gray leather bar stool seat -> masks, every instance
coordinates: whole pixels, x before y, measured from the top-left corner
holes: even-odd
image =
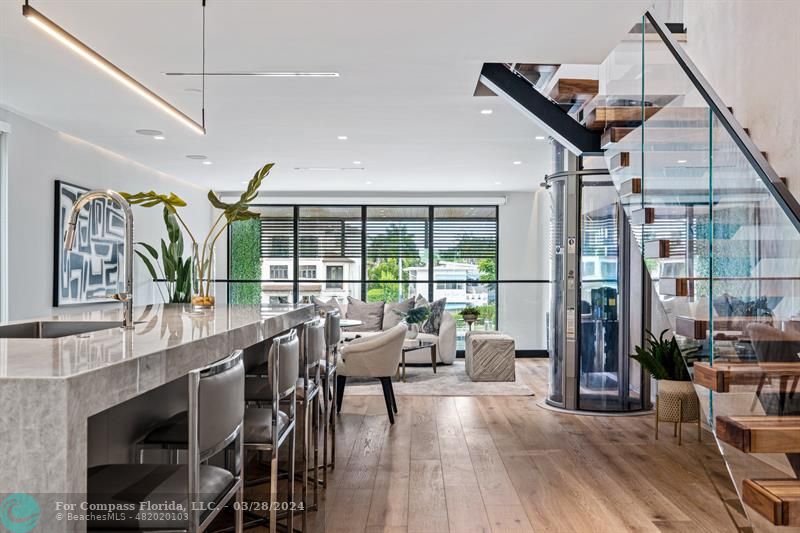
[[[243,501],[242,430],[244,419],[244,369],[241,350],[222,360],[189,373],[189,410],[172,418],[179,420],[165,435],[174,442],[183,440],[183,446],[188,452],[187,465],[144,464],[115,464],[92,467],[88,472],[88,501],[92,506],[103,504],[128,505],[146,501],[155,504],[182,503],[186,514],[125,512],[125,519],[110,515],[87,522],[88,530],[117,531],[205,531],[219,512],[234,496],[240,505],[235,511],[235,531],[242,531],[243,521],[241,506]],[[226,468],[205,464],[209,459],[224,451]],[[106,513],[94,513],[100,518]],[[177,431],[184,431],[181,438]]]

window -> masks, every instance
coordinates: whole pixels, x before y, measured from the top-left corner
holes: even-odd
[[[339,288],[343,288],[343,283],[342,283],[344,272],[344,267],[340,265],[331,265],[326,267],[326,287],[329,289]]]
[[[457,324],[458,347],[462,348],[463,337],[468,327],[457,312],[467,306],[476,307],[480,310],[480,320],[472,325],[473,330],[497,330],[497,267],[498,239],[497,208],[481,206],[449,206],[434,208],[433,229],[433,277],[436,282],[433,288],[433,300],[447,298],[446,307],[454,316]]]
[[[299,274],[301,279],[312,279],[312,280],[317,278],[317,270],[316,265],[301,265]]]
[[[278,280],[281,279],[288,279],[288,265],[270,265],[270,279]]]
[[[367,207],[366,233],[367,237],[366,249],[367,301],[399,301],[419,294],[427,298],[429,294],[428,283],[428,268],[430,211],[428,207],[414,206],[395,206],[391,207]]]
[[[269,299],[269,303],[272,304],[287,304],[288,302],[288,297],[278,296],[270,296]]]

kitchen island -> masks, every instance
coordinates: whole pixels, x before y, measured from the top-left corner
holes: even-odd
[[[312,305],[222,306],[207,311],[193,312],[188,305],[173,304],[142,307],[134,309],[135,326],[132,330],[115,327],[54,338],[0,338],[0,506],[9,493],[21,493],[33,496],[41,510],[39,531],[85,531],[86,523],[58,518],[58,508],[85,502],[88,466],[104,462],[126,462],[130,457],[130,438],[155,420],[164,419],[185,406],[186,395],[185,378],[189,371],[223,358],[235,349],[246,349],[302,324],[315,316]],[[120,322],[122,318],[121,308],[60,315],[46,323],[55,326],[82,323]]]

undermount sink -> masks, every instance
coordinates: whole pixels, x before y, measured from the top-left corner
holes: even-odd
[[[0,326],[0,338],[15,339],[50,339],[84,334],[123,326],[121,321],[55,321],[34,321]]]

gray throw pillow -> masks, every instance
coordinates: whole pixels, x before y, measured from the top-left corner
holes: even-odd
[[[430,334],[438,335],[446,305],[446,297],[429,304],[430,310],[430,315],[421,328],[422,332]]]
[[[347,331],[380,331],[382,326],[384,313],[384,301],[369,303],[348,296],[348,305],[346,319],[352,319],[361,321],[363,325],[348,327]]]
[[[385,304],[382,328],[385,331],[399,324],[403,320],[403,316],[399,313],[406,313],[411,310],[414,306],[415,301],[413,297],[400,302],[388,302]]]
[[[327,314],[329,312],[335,310],[341,311],[339,304],[335,297],[333,297],[328,301],[326,302],[315,296],[312,296],[312,302],[314,305],[315,315],[320,315],[323,313]]]
[[[423,296],[418,294],[416,297],[414,307],[428,306],[428,300],[424,297]]]

